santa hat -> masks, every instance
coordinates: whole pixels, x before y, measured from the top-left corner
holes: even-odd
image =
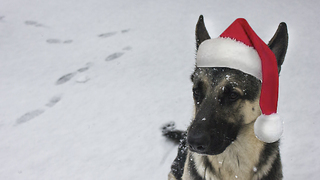
[[[257,138],[264,142],[271,143],[279,140],[283,131],[283,123],[277,113],[278,92],[279,80],[277,64],[276,58],[274,54],[270,49],[256,34],[245,19],[239,18],[234,21],[218,38],[206,40],[200,44],[197,54],[197,67],[226,67],[236,69],[254,76],[262,81],[260,101],[260,106],[262,113],[255,122],[254,127],[254,131]]]

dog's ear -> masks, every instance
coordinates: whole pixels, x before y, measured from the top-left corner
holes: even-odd
[[[287,27],[286,23],[282,22],[283,23],[280,23],[276,32],[270,41],[268,45],[271,50],[272,50],[276,57],[278,66],[278,73],[280,73],[281,69],[281,65],[283,64],[287,49],[288,45],[288,34]]]
[[[203,41],[204,41],[208,39],[210,39],[210,37],[205,26],[203,18],[203,15],[200,15],[197,23],[195,32],[196,38],[196,45],[197,51],[199,46]]]

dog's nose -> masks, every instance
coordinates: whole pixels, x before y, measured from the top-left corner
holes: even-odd
[[[209,138],[210,139],[208,135],[203,133],[196,133],[194,134],[188,134],[187,139],[187,140],[190,150],[199,153],[204,153],[206,152],[210,142]]]

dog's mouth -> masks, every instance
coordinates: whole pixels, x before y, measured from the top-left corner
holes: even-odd
[[[223,153],[230,144],[236,139],[238,130],[233,126],[228,126],[230,127],[226,128],[229,131],[225,132],[220,130],[222,129],[216,130],[204,130],[202,131],[198,129],[194,128],[189,129],[187,136],[187,142],[190,150],[193,152],[200,154],[213,155],[217,155]]]
[[[194,135],[194,134],[189,135],[191,134],[188,133],[187,140],[189,148],[191,151],[196,153],[210,155],[217,155],[223,153],[228,146],[234,141],[234,138],[229,137],[224,134],[212,136],[209,135],[204,133]]]
[[[222,141],[216,144],[213,144],[206,154],[209,155],[217,155],[222,153],[232,144],[233,140],[228,138],[224,138]]]
[[[227,148],[233,141],[233,140],[227,138],[225,139],[220,140],[216,140],[210,141],[212,142],[207,145],[201,145],[196,143],[188,144],[189,148],[191,151],[199,154],[208,155],[217,155],[223,153]]]

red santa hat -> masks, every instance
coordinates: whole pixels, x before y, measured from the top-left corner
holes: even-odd
[[[283,131],[283,122],[277,114],[278,91],[279,81],[277,62],[274,54],[270,49],[256,34],[245,19],[239,18],[234,21],[218,38],[206,40],[200,44],[197,54],[197,67],[226,67],[236,69],[254,76],[262,81],[260,101],[260,106],[262,113],[255,122],[254,127],[254,131],[257,138],[264,142],[271,143],[279,140]]]

